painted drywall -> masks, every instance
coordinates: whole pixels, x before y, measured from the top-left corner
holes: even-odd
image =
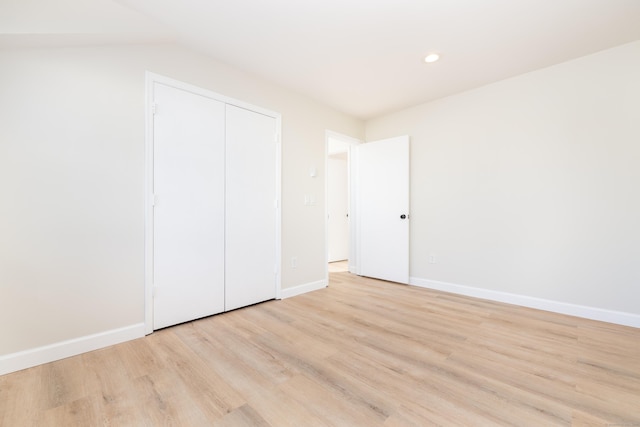
[[[414,279],[460,285],[633,314],[640,314],[640,221],[640,166],[640,42],[635,42],[369,121],[366,126],[367,141],[405,134],[411,135],[411,275]],[[435,264],[428,263],[430,255],[435,256]]]
[[[0,265],[0,357],[137,324],[144,322],[144,94],[146,70],[187,82],[282,114],[282,285],[284,289],[323,280],[326,273],[324,219],[324,165],[326,128],[362,139],[365,124],[306,98],[175,45],[0,50]],[[304,194],[313,194],[317,202],[314,206],[304,206]],[[294,270],[287,260],[295,256],[299,262]],[[316,167],[318,177],[309,177],[309,167]]]

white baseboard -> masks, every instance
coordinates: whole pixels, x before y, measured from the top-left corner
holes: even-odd
[[[282,289],[280,295],[280,299],[284,299],[309,292],[321,289],[327,287],[327,280],[321,280],[319,281],[313,282],[289,288]]]
[[[50,362],[62,359],[142,337],[145,335],[144,323],[141,323],[121,328],[81,337],[27,350],[5,355],[0,357],[0,375],[2,375]]]
[[[411,285],[479,298],[527,307],[589,319],[633,327],[640,328],[640,315],[631,313],[610,310],[561,302],[516,294],[449,283],[412,277],[409,282]]]

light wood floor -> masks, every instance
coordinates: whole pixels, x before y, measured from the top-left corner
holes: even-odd
[[[328,264],[328,269],[329,273],[347,272],[348,270],[348,262],[349,261],[345,260],[344,261],[340,261],[332,262]]]
[[[282,301],[273,301],[156,332],[148,337],[0,377],[0,425],[5,426],[275,426],[570,426],[640,426],[640,330],[352,276],[348,273],[331,273],[331,287]]]

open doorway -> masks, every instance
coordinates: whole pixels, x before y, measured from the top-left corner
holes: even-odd
[[[361,141],[333,132],[327,131],[326,142],[326,175],[327,213],[326,217],[327,251],[328,271],[332,272],[347,271],[354,271],[355,267],[352,262],[355,258],[353,244],[355,231],[351,225],[352,203],[353,195],[351,191],[351,148]]]

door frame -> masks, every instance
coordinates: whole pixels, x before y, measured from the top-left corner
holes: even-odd
[[[281,209],[281,114],[219,94],[215,92],[161,75],[146,70],[145,75],[145,171],[144,194],[144,314],[145,335],[153,333],[153,233],[154,229],[153,216],[154,197],[153,190],[153,169],[154,165],[153,150],[153,136],[154,123],[153,118],[155,110],[153,89],[155,84],[158,83],[242,108],[274,118],[276,122],[276,128],[274,138],[276,145],[275,164],[276,200],[274,200],[275,214],[275,230],[276,238],[275,245],[276,257],[274,269],[275,277],[275,291],[276,299],[281,299]]]
[[[325,225],[324,223],[325,233],[325,283],[329,284],[328,256],[329,234],[328,220],[329,190],[328,174],[329,172],[329,157],[330,153],[329,148],[331,139],[339,141],[348,145],[347,154],[348,181],[349,191],[349,256],[348,260],[349,270],[352,273],[356,273],[357,247],[355,216],[356,205],[355,192],[355,169],[354,152],[353,147],[364,142],[364,141],[329,130],[325,130],[325,195]]]

